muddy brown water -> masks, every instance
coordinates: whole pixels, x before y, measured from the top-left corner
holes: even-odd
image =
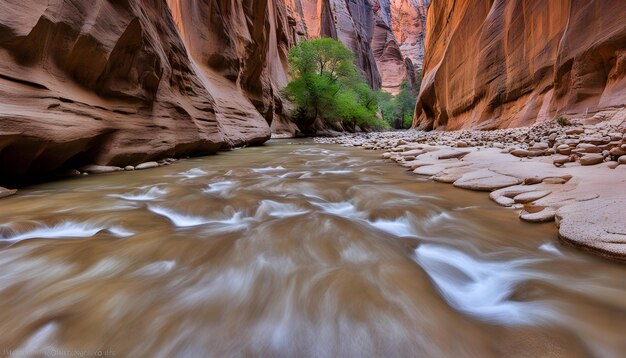
[[[487,357],[492,356],[584,356],[617,357],[626,353],[626,266],[594,257],[557,243],[554,224],[536,225],[519,222],[516,212],[496,206],[486,195],[425,181],[380,158],[380,153],[303,141],[271,141],[265,146],[231,151],[151,170],[83,177],[34,186],[0,202],[0,352],[24,356],[76,355],[173,357],[274,356],[322,357],[369,356]]]

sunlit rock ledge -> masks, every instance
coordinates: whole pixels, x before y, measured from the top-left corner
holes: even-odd
[[[347,135],[335,138],[317,138],[319,143],[335,143],[385,151],[381,157],[394,161],[419,175],[439,182],[452,184],[459,188],[490,192],[490,198],[498,204],[519,211],[520,219],[530,222],[556,222],[562,241],[609,258],[626,261],[626,218],[623,214],[626,195],[626,125],[623,121],[616,120],[593,125],[576,124],[564,126],[551,122],[531,127],[491,131],[471,131],[433,132],[409,131]]]

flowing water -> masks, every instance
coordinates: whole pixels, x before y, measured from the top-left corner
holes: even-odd
[[[620,356],[626,352],[626,266],[599,259],[558,244],[554,224],[534,225],[519,221],[515,212],[495,206],[485,195],[426,181],[380,159],[380,153],[301,141],[273,141],[264,146],[183,161],[152,170],[83,177],[34,186],[0,202],[0,353],[27,356],[73,355],[170,357],[247,356],[419,356],[478,357],[501,356]]]

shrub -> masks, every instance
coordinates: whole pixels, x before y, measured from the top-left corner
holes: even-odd
[[[556,119],[556,123],[561,126],[569,126],[570,124],[569,120],[563,116],[558,116]]]

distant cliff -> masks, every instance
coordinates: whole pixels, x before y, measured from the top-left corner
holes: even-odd
[[[433,0],[428,12],[424,79],[415,114],[414,126],[427,129],[490,128],[511,127],[529,125],[537,121],[550,120],[562,114],[586,114],[600,121],[608,116],[623,115],[618,108],[623,108],[626,103],[626,1],[602,0],[527,0],[523,1],[503,0]]]
[[[394,93],[398,92],[402,81],[416,82],[416,70],[421,67],[423,56],[423,47],[426,16],[429,0],[286,0],[298,19],[300,35],[309,38],[324,36],[338,39],[348,46],[355,54],[358,66],[369,84],[375,89],[382,88],[386,91]]]

